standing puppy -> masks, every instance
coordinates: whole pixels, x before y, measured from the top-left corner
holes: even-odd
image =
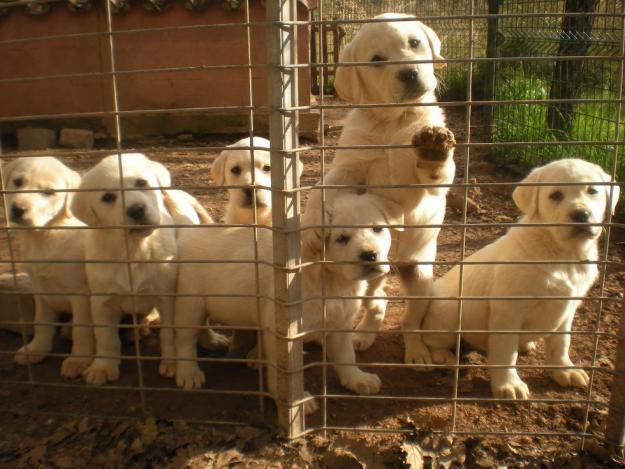
[[[161,187],[168,187],[171,183],[169,173],[163,165],[149,160],[144,154],[128,153],[121,155],[122,175],[120,179],[119,155],[109,155],[84,175],[80,188],[93,190],[78,193],[73,200],[72,207],[76,216],[95,229],[89,230],[86,236],[86,259],[102,261],[131,261],[131,278],[126,263],[87,263],[86,270],[91,296],[91,308],[95,330],[96,352],[99,356],[83,374],[87,383],[99,385],[118,379],[121,349],[117,327],[122,314],[149,314],[153,307],[158,310],[161,321],[160,337],[162,358],[159,371],[163,375],[172,377],[175,373],[173,317],[174,297],[162,295],[176,293],[177,264],[171,262],[177,260],[176,229],[158,225],[172,225],[174,221],[166,206]],[[177,212],[191,213],[192,207],[178,207]],[[177,198],[177,204],[184,204],[183,198]],[[109,228],[112,226],[123,226],[126,228]],[[121,187],[131,190],[120,192]]]
[[[466,264],[463,273],[463,295],[489,297],[533,297],[526,300],[464,300],[462,312],[462,338],[473,346],[488,352],[488,364],[510,367],[491,369],[491,388],[495,397],[525,399],[529,397],[529,389],[518,375],[515,366],[519,349],[543,336],[539,331],[570,332],[575,312],[582,301],[574,299],[549,299],[549,297],[584,297],[598,276],[597,265],[580,262],[598,260],[598,241],[602,227],[589,225],[600,223],[609,210],[613,211],[619,196],[619,187],[597,184],[610,181],[610,177],[597,165],[577,159],[564,159],[533,170],[522,183],[577,183],[569,186],[518,186],[512,197],[524,214],[518,224],[578,224],[567,226],[522,226],[511,228],[506,235],[467,258],[466,262],[493,262],[493,264]],[[457,300],[433,300],[422,325],[424,330],[457,330],[458,304]],[[569,357],[570,334],[555,334],[546,336],[546,361],[548,365],[570,367],[574,365]],[[455,363],[455,358],[450,351],[455,342],[455,334],[423,334],[425,344],[430,348],[433,361],[437,363]],[[456,267],[434,283],[433,295],[446,297],[458,295],[460,284],[460,266]],[[581,369],[553,369],[552,378],[562,386],[587,387],[588,375]],[[472,330],[538,331],[534,334],[468,333]],[[541,264],[502,263],[516,261],[549,261]],[[566,264],[557,261],[574,261]]]
[[[406,224],[425,225],[426,227],[408,228],[399,233],[393,252],[406,290],[410,295],[429,296],[433,275],[433,263],[436,255],[436,241],[440,228],[426,226],[442,224],[445,212],[447,187],[437,187],[454,181],[455,165],[453,160],[454,136],[445,126],[445,119],[442,109],[436,105],[435,89],[438,84],[433,69],[443,67],[442,63],[427,63],[385,64],[391,61],[406,61],[441,60],[441,42],[432,29],[407,15],[389,13],[377,16],[376,20],[388,21],[365,24],[342,52],[339,62],[370,62],[364,66],[339,66],[336,73],[335,88],[342,99],[355,104],[378,104],[399,103],[405,106],[351,109],[345,120],[339,146],[382,145],[411,145],[411,148],[339,149],[325,180],[328,185],[355,185],[426,184],[432,186],[397,189],[370,188],[366,191],[389,199],[402,206]],[[357,329],[378,330],[383,320],[387,301],[382,299],[364,301],[366,312]],[[409,363],[423,363],[429,360],[427,349],[415,334],[406,334],[405,360]],[[427,300],[409,300],[403,327],[418,330],[427,306]],[[321,192],[315,189],[311,194],[303,224],[314,225],[321,223]],[[360,333],[355,335],[355,347],[363,351],[372,345],[376,335]],[[383,277],[369,283],[368,296],[385,297]],[[336,190],[327,189],[326,204],[331,205]]]
[[[55,327],[49,323],[58,322],[58,312],[72,312],[73,322],[81,325],[72,327],[72,354],[62,362],[61,375],[72,379],[77,376],[91,363],[93,350],[89,296],[68,295],[77,292],[88,293],[84,262],[84,246],[85,230],[64,228],[85,226],[73,214],[70,208],[73,193],[56,191],[76,189],[80,183],[80,175],[52,157],[18,158],[9,164],[3,170],[5,190],[19,191],[5,195],[10,226],[29,229],[12,231],[19,244],[20,257],[25,260],[41,260],[49,262],[23,264],[31,278],[34,290],[41,293],[35,295],[35,317],[34,334],[30,343],[18,350],[14,360],[21,365],[40,362],[52,349]],[[55,261],[77,261],[74,263],[55,263]],[[66,291],[68,296],[58,295]],[[45,295],[46,291],[55,295]]]
[[[259,137],[253,137],[253,144],[249,138],[244,138],[228,147],[232,149],[222,151],[212,165],[212,177],[217,185],[242,186],[241,188],[229,188],[229,199],[224,220],[225,224],[252,224],[254,220],[254,193],[256,198],[257,224],[271,225],[271,191],[266,189],[254,189],[254,186],[271,187],[271,179],[270,155],[269,151],[270,143],[267,139]],[[256,148],[253,153],[254,161],[252,166],[252,150],[240,148],[253,146],[268,149],[266,150]]]

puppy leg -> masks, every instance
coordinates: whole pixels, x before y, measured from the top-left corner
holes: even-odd
[[[88,368],[83,371],[83,376],[87,384],[102,385],[109,381],[116,381],[119,377],[119,371],[120,359],[115,357],[119,357],[121,353],[121,343],[119,337],[117,325],[119,324],[121,317],[121,310],[112,308],[106,303],[109,298],[105,297],[92,297],[91,304],[92,317],[94,325],[94,331],[96,350],[96,357]]]
[[[366,312],[356,328],[357,331],[377,331],[382,325],[385,315],[387,304],[387,299],[366,299],[362,302]],[[353,337],[354,346],[357,351],[364,351],[371,347],[375,340],[376,333],[371,332],[357,332]],[[368,283],[366,296],[385,297],[384,286],[386,282],[386,277],[380,277]]]
[[[204,300],[202,298],[194,297],[178,297],[175,302],[175,321],[176,329],[175,338],[176,364],[175,373],[177,386],[186,389],[194,389],[201,388],[205,380],[205,374],[199,367],[197,361],[197,340],[199,328],[206,319]]]
[[[518,334],[489,334],[488,343],[488,365],[508,366],[510,368],[491,368],[491,389],[495,398],[528,399],[530,395],[528,387],[520,378],[515,367],[518,356]],[[499,301],[491,301],[491,314],[489,325],[489,330],[520,330],[522,324],[505,311],[517,311],[519,307],[510,302]]]
[[[90,302],[88,297],[74,297],[71,299],[72,307],[72,354],[63,361],[61,369],[61,376],[68,378],[77,378],[90,365],[93,360],[94,348],[95,348],[93,327],[91,323]]]
[[[409,266],[400,266],[400,272],[404,284],[409,295],[418,296],[429,296],[433,282],[431,266],[421,266],[417,267]],[[405,347],[405,362],[409,364],[415,364],[420,365],[432,363],[432,359],[429,349],[425,344],[421,335],[417,333],[407,333],[404,335]],[[407,310],[403,322],[403,328],[415,331],[421,329],[423,319],[427,311],[429,300],[407,300]],[[426,367],[417,367],[415,371],[427,371]]]
[[[171,378],[176,377],[176,363],[175,359],[176,353],[174,334],[174,313],[175,301],[174,297],[162,297],[158,308],[161,319],[160,338],[161,356],[161,360],[159,368],[159,373],[163,376]]]
[[[570,334],[557,334],[546,337],[546,363],[549,365],[574,366],[569,356],[570,338]],[[552,377],[560,386],[567,387],[587,388],[589,382],[589,378],[586,372],[581,369],[560,369],[552,371]],[[561,326],[558,330],[560,332],[570,332],[574,315],[573,311],[569,317]]]
[[[16,353],[15,360],[18,364],[23,365],[38,363],[52,350],[54,337],[56,326],[50,324],[58,321],[58,314],[38,294],[35,298],[35,304],[34,331],[32,340],[26,345],[20,348]]]

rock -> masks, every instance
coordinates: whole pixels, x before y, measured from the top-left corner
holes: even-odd
[[[73,148],[82,148],[91,149],[94,145],[94,132],[90,130],[85,129],[63,128],[60,133],[60,145],[63,146]]]
[[[57,143],[56,132],[50,129],[42,128],[25,127],[17,130],[18,149],[23,150],[35,150],[46,149],[55,147]]]

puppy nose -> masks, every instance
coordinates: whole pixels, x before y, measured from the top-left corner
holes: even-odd
[[[251,200],[252,199],[253,191],[251,188],[244,188],[243,191],[246,197]]]
[[[377,260],[377,253],[374,251],[369,250],[371,251],[362,251],[360,255],[360,259],[364,261],[367,261],[372,262]]]
[[[590,212],[587,210],[582,209],[578,210],[575,210],[569,214],[572,221],[579,223],[586,223],[589,221],[590,217]]]
[[[135,204],[129,207],[128,207],[126,212],[129,217],[135,220],[140,220],[144,218],[145,212],[145,206],[142,204]]]
[[[24,214],[26,210],[14,204],[11,207],[11,218],[16,220],[21,219]]]
[[[406,68],[398,72],[398,76],[399,80],[405,83],[411,83],[417,81],[418,77],[418,72],[414,69],[410,68]]]

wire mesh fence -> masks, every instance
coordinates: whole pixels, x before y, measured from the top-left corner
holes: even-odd
[[[83,175],[80,185],[54,181],[49,185],[28,181],[29,174],[3,164],[4,234],[2,257],[8,275],[2,296],[17,317],[0,320],[19,334],[3,334],[2,361],[8,363],[38,325],[94,331],[93,348],[78,349],[58,339],[39,350],[21,350],[21,367],[5,369],[0,380],[11,398],[30,392],[17,406],[26,410],[126,416],[129,406],[150,414],[218,424],[244,424],[259,419],[279,425],[291,438],[315,432],[411,433],[417,421],[439,433],[507,438],[533,437],[545,447],[553,441],[580,449],[591,439],[622,446],[621,368],[623,247],[613,241],[622,227],[608,213],[597,218],[517,220],[515,188],[549,188],[548,204],[578,189],[579,181],[526,179],[489,164],[489,155],[522,158],[534,167],[556,156],[579,156],[601,164],[608,176],[586,175],[583,198],[599,193],[608,206],[618,196],[625,36],[623,2],[598,2],[590,16],[594,35],[587,50],[567,55],[602,92],[583,91],[572,97],[556,95],[548,83],[560,58],[562,20],[582,18],[559,2],[504,2],[495,17],[486,2],[377,2],[354,13],[347,2],[322,2],[310,17],[311,3],[247,1],[225,14],[216,5],[190,17],[180,2],[160,16],[147,16],[135,6],[116,14],[113,3],[92,4],[89,29],[67,27],[81,20],[56,3],[48,13],[62,26],[54,33],[17,28],[28,18],[20,9],[0,20],[16,22],[0,31],[0,55],[10,59],[17,43],[51,47],[66,40],[92,43],[97,64],[35,70],[6,68],[0,72],[0,93],[9,100],[16,89],[49,92],[58,110],[39,109],[30,97],[0,117],[6,160],[52,155]],[[467,258],[508,231],[533,233],[539,230],[605,232],[595,253],[550,257],[536,247],[512,258]],[[95,119],[107,134],[93,150],[14,150],[13,132],[26,124],[51,129]],[[566,301],[582,303],[572,323],[480,323],[465,331],[479,304],[532,305],[547,312]],[[593,289],[523,290],[524,267],[541,276],[556,263],[560,271],[596,269]],[[533,112],[546,121],[550,105],[566,104],[577,101],[569,139],[554,139],[542,133],[513,133],[534,126]],[[69,203],[83,223],[58,224],[54,217],[43,224],[21,221],[27,208],[16,199]],[[424,93],[388,94],[385,86],[404,86],[445,63],[439,72],[447,101],[422,99]],[[402,25],[415,29],[413,18],[372,17],[391,10],[413,14],[434,30],[412,29],[399,49],[420,48],[421,53],[396,56],[383,37]],[[337,50],[329,40],[342,36],[343,52],[364,28],[374,26],[380,34],[373,46],[353,48],[339,64],[308,52]],[[45,296],[48,312],[68,312],[55,298],[90,299],[91,315],[66,321],[44,314],[32,295]],[[463,280],[481,266],[486,285],[498,282],[489,269],[520,276],[513,290],[474,290]],[[532,390],[531,396],[504,392],[492,396],[489,381],[516,368]],[[161,51],[155,59],[158,42],[193,45],[196,31],[218,31],[220,55],[213,49]],[[83,258],[72,257],[71,249],[29,240],[66,232],[87,246]],[[514,344],[513,364],[473,349],[486,348],[477,336]],[[320,130],[317,142],[297,138],[304,120],[318,113]],[[205,209],[217,220],[232,203],[249,215],[236,221],[206,224]],[[453,304],[450,323],[427,323],[432,304]],[[87,284],[66,285],[65,267],[85,265]],[[546,377],[585,376],[583,389],[557,386]],[[342,100],[323,94],[312,100],[310,88],[327,89],[331,79]],[[482,91],[492,64],[496,64],[494,95]],[[573,362],[552,355],[570,341]],[[219,159],[240,136],[248,137],[235,154]],[[404,128],[376,127],[377,120],[409,122]],[[72,100],[91,93],[98,99],[78,108]],[[376,83],[374,97],[350,97],[370,85]],[[491,55],[487,38],[495,37],[499,53]],[[446,291],[437,281],[458,274]],[[361,175],[350,157],[370,165]],[[145,218],[153,202],[161,218]],[[142,319],[157,309],[161,323]],[[181,215],[184,204],[194,208],[196,216]],[[430,344],[432,363],[418,346]],[[212,135],[230,130],[240,134],[235,138]],[[198,206],[176,190],[186,191],[200,202]],[[349,86],[336,85],[338,69]],[[178,137],[144,136],[149,130]],[[133,156],[133,152],[144,152],[152,162]],[[434,346],[444,336],[446,352]],[[113,154],[106,171],[101,160]],[[29,270],[31,284],[18,274]],[[268,147],[255,139],[268,136]],[[69,365],[67,358],[88,360]]]

